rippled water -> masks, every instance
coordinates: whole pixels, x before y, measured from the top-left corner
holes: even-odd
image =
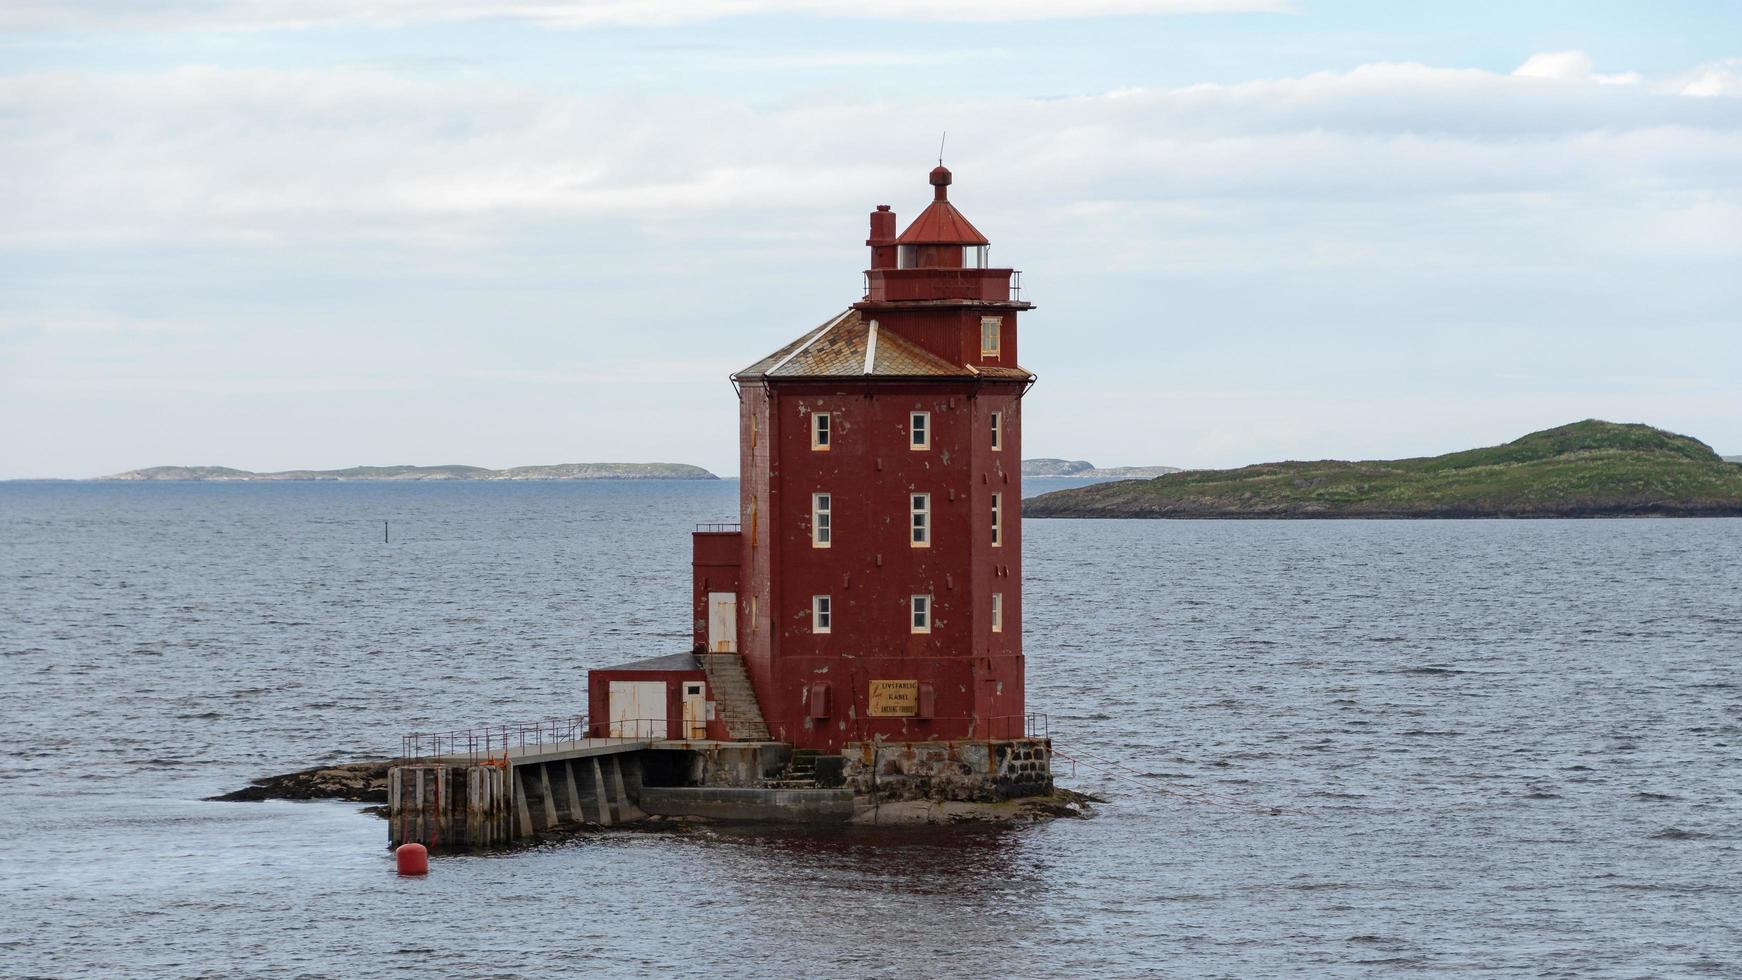
[[[381,821],[340,803],[200,803],[257,775],[395,749],[402,730],[576,711],[587,667],[681,649],[687,643],[688,528],[734,512],[733,483],[107,485],[0,483],[0,698],[9,745],[0,770],[0,975],[752,975],[1013,976],[1505,974],[1598,977],[1742,975],[1742,570],[1742,521],[1344,522],[1031,522],[1025,527],[1030,709],[1049,712],[1061,752],[1129,767],[1108,773],[1062,764],[1062,783],[1112,798],[1097,819],[1005,831],[767,831],[714,828],[683,836],[615,831],[512,855],[440,858],[427,880],[394,877]],[[1166,790],[1249,799],[1299,815],[1189,802]]]

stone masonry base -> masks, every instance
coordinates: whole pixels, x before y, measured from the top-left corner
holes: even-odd
[[[1013,739],[989,741],[867,742],[850,743],[842,750],[846,760],[845,785],[858,795],[881,801],[915,800],[992,802],[1007,799],[1051,794],[1053,787],[1050,768],[1051,750],[1050,739]]]

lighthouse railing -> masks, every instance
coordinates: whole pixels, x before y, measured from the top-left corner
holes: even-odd
[[[575,743],[605,741],[641,741],[666,738],[668,719],[618,719],[594,732],[586,714],[502,723],[444,732],[424,732],[408,733],[402,737],[401,759],[410,762],[426,760],[459,759],[481,762],[497,759],[505,760],[513,753],[557,751]],[[611,734],[612,731],[627,731],[633,734]]]

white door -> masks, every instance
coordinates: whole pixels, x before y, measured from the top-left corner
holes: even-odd
[[[685,736],[691,739],[705,739],[707,734],[706,729],[705,702],[705,685],[701,682],[685,682],[683,686],[682,717]]]
[[[609,689],[610,736],[615,737],[652,738],[665,739],[668,733],[667,721],[666,684],[662,681],[610,681]]]
[[[708,596],[708,651],[715,653],[729,653],[736,652],[736,595],[732,593],[718,593],[711,592]]]

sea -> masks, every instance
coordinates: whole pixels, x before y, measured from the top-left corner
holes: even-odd
[[[0,483],[0,977],[1252,977],[1489,976],[1601,978],[1742,976],[1742,520],[1429,521],[1026,521],[1024,531],[1029,710],[1047,713],[1061,785],[1104,798],[1094,817],[1010,828],[611,830],[499,854],[437,857],[428,878],[396,877],[383,819],[341,802],[205,802],[263,775],[396,752],[404,732],[578,713],[587,669],[687,648],[690,529],[735,514],[735,483]]]

